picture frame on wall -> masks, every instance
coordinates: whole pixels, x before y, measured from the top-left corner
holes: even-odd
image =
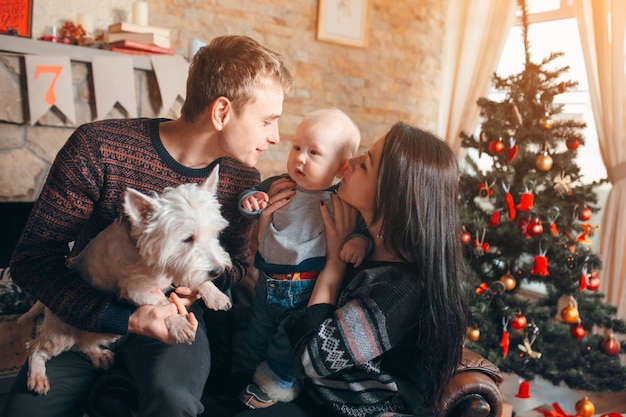
[[[0,3],[0,34],[5,34],[14,35],[22,37],[32,37],[32,28],[33,0],[2,0]]]
[[[317,36],[317,40],[355,47],[359,47],[363,48],[367,47],[368,19],[368,0],[319,0],[318,9]]]

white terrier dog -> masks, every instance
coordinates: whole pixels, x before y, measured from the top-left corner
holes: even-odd
[[[183,184],[174,188],[168,187],[159,195],[147,196],[129,187],[125,194],[124,215],[101,232],[76,256],[68,260],[68,266],[78,271],[85,280],[102,291],[116,295],[137,305],[162,305],[170,302],[164,293],[174,286],[188,287],[197,291],[209,309],[226,310],[231,307],[230,299],[210,281],[232,266],[230,256],[220,245],[219,234],[229,224],[221,215],[216,193],[219,167],[217,166],[202,184]],[[85,353],[97,368],[109,368],[113,361],[113,353],[105,348],[117,339],[119,335],[93,333],[80,330],[63,322],[38,301],[19,321],[34,320],[44,310],[45,318],[37,328],[37,337],[27,344],[29,355],[28,389],[45,395],[50,387],[45,371],[45,361],[71,348]],[[178,315],[167,318],[166,324],[173,339],[178,343],[191,343],[195,338],[195,328],[184,316]]]

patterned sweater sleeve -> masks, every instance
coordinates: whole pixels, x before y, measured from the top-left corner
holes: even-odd
[[[79,232],[87,222],[91,215],[96,201],[100,198],[100,185],[103,175],[96,161],[97,152],[87,139],[86,127],[77,129],[59,152],[49,174],[38,200],[35,205],[12,257],[11,272],[13,280],[26,291],[39,299],[64,321],[83,330],[92,331],[99,331],[99,319],[102,313],[111,303],[111,299],[91,287],[78,274],[67,267],[65,261],[69,253],[69,244],[77,239]],[[128,309],[122,316],[128,317],[132,310]]]
[[[360,283],[354,289],[343,291],[339,308],[326,304],[314,305],[286,319],[285,328],[291,342],[297,367],[302,373],[311,378],[321,378],[349,368],[362,365],[378,357],[395,346],[406,336],[416,319],[421,293],[413,275],[404,268],[388,267],[384,271],[376,270],[362,272],[355,278],[353,283]]]

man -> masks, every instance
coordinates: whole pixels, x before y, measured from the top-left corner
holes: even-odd
[[[143,193],[160,192],[166,187],[189,182],[201,182],[219,162],[218,198],[229,227],[222,233],[221,242],[232,258],[234,267],[214,282],[224,291],[247,274],[251,222],[238,215],[238,193],[259,182],[260,176],[254,166],[267,148],[279,142],[278,120],[281,115],[284,95],[292,86],[294,80],[277,54],[245,36],[218,37],[195,55],[189,70],[186,99],[179,118],[175,120],[144,118],[100,121],[79,126],[60,151],[13,255],[11,265],[12,280],[40,300],[65,322],[86,331],[124,335],[112,348],[116,354],[116,361],[125,367],[139,389],[139,411],[142,416],[168,416],[197,415],[204,411],[200,399],[210,368],[210,351],[202,316],[202,302],[186,303],[199,322],[196,339],[191,345],[174,345],[164,322],[168,316],[187,313],[175,305],[134,307],[99,292],[92,288],[65,264],[72,241],[74,254],[119,215],[125,189],[131,187]],[[27,364],[18,374],[8,398],[4,416],[82,416],[90,387],[99,373],[84,355],[74,352],[66,352],[47,362],[47,373],[52,388],[46,396],[36,396],[26,388]]]

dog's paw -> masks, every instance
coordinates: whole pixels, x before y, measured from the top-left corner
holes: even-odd
[[[186,343],[191,344],[195,340],[196,328],[184,317],[179,315],[167,317],[165,321],[170,335],[174,341],[178,344]]]
[[[113,352],[107,349],[102,349],[98,349],[86,353],[90,359],[95,368],[103,369],[107,369],[111,367],[114,361],[114,356]]]
[[[45,395],[49,392],[50,386],[49,381],[45,374],[32,374],[28,376],[27,384],[28,390],[35,392],[40,395]]]
[[[216,289],[215,291],[203,292],[202,297],[205,304],[209,309],[216,310],[229,310],[232,306],[231,300],[227,295]]]

